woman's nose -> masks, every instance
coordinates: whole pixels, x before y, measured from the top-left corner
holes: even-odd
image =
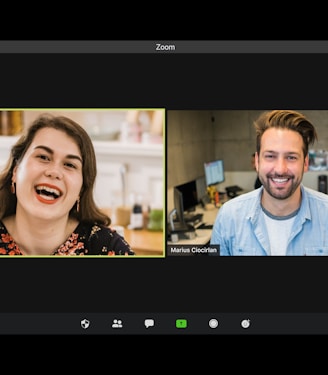
[[[45,171],[45,175],[48,177],[56,179],[61,179],[63,176],[62,171],[61,173],[60,168],[54,165],[50,167],[48,167]]]

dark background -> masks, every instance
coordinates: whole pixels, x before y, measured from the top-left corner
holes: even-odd
[[[265,109],[269,108],[310,109],[328,109],[328,55],[314,54],[203,54],[160,54],[94,54],[1,54],[0,103],[1,108],[148,108],[153,107],[171,109]],[[163,259],[126,258],[122,259],[106,258],[93,259],[77,258],[32,259],[28,258],[0,258],[0,275],[1,295],[0,312],[328,312],[326,294],[328,257],[233,257],[197,257],[170,257]]]

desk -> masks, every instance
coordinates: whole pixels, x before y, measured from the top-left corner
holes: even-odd
[[[201,229],[197,230],[196,228],[196,237],[192,239],[179,239],[179,241],[174,243],[170,241],[166,242],[170,245],[205,245],[209,243],[211,238],[212,230],[213,229]]]
[[[163,237],[164,235],[162,231],[151,231],[144,229],[139,230],[135,230],[124,228],[124,237],[126,241],[130,244],[131,248],[135,251],[136,255],[147,256],[164,256],[164,242]]]
[[[150,231],[146,229],[134,230],[136,229],[128,229],[126,226],[123,228],[124,232],[124,238],[129,244],[131,248],[136,254],[136,256],[164,256],[165,252],[164,243],[164,235],[163,231]],[[105,207],[101,209],[105,213],[111,218],[111,209]],[[115,228],[116,224],[114,220],[110,225]]]
[[[170,241],[167,241],[167,244],[172,245],[204,245],[208,243],[209,243],[211,236],[212,233],[212,229],[197,229],[197,226],[196,228],[196,237],[192,239],[179,239],[179,241],[174,243]],[[219,208],[215,208],[206,210],[200,206],[196,208],[195,214],[201,213],[203,216],[202,223],[203,223],[207,225],[213,225],[217,215]]]
[[[212,209],[206,210],[205,209],[201,207],[197,207],[195,213],[201,213],[203,214],[203,218],[202,222],[206,224],[210,225],[214,224],[219,208],[216,208],[216,207]]]

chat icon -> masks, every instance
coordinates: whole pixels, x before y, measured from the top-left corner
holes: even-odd
[[[144,324],[146,328],[153,327],[155,322],[154,323],[154,319],[145,319]]]

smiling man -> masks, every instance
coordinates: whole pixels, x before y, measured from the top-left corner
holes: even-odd
[[[225,203],[219,211],[212,233],[211,244],[220,245],[220,255],[276,255],[280,256],[289,255],[328,255],[328,195],[316,191],[303,186],[302,182],[303,174],[308,170],[309,164],[308,148],[317,140],[317,133],[312,123],[301,113],[290,110],[276,110],[269,112],[264,112],[255,122],[257,152],[255,156],[255,164],[262,187],[249,193],[244,194]]]

